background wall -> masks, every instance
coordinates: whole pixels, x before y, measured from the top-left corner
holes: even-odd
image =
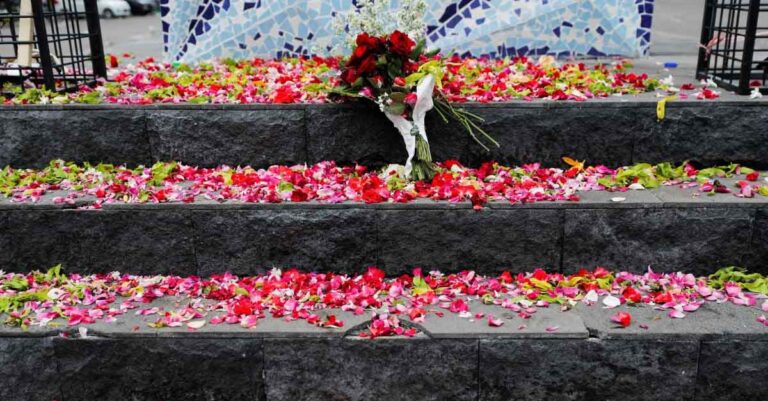
[[[560,56],[583,55],[595,56],[620,55],[635,57],[647,54],[650,44],[654,0],[428,0],[429,46],[464,53],[497,57],[522,54],[555,54]],[[276,57],[328,52],[338,38],[331,26],[336,14],[354,9],[354,0],[162,0],[162,18],[164,49],[167,59],[191,62],[220,57]]]

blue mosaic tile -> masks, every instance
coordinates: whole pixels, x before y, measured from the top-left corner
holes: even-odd
[[[488,55],[492,57],[551,54],[563,57],[578,55],[602,56],[607,55],[641,56],[649,52],[654,0],[427,0],[429,7],[426,17],[428,28],[427,36],[431,48],[454,49],[461,55]],[[355,0],[180,0],[161,0],[161,13],[165,54],[168,59],[194,62],[219,57],[233,57],[238,58],[295,56],[328,51],[341,40],[333,32],[332,23],[338,13],[354,10]],[[399,0],[392,0],[393,7],[397,7]]]

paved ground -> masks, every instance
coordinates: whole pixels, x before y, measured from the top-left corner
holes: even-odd
[[[105,52],[120,54],[128,52],[133,54],[140,58],[145,58],[151,56],[157,57],[163,55],[163,46],[161,22],[159,14],[152,14],[145,16],[134,16],[127,18],[114,19],[101,21]]]

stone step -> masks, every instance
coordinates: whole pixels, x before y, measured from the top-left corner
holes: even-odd
[[[207,275],[229,271],[242,275],[264,272],[274,267],[294,267],[311,271],[359,272],[369,265],[377,265],[391,275],[409,272],[415,266],[452,272],[469,268],[490,276],[505,270],[529,271],[537,267],[569,273],[584,267],[602,266],[640,273],[650,266],[659,271],[682,271],[705,275],[720,267],[737,265],[768,274],[768,197],[738,198],[731,194],[698,197],[695,189],[664,187],[653,190],[622,193],[583,192],[581,202],[544,202],[521,205],[493,202],[476,212],[469,203],[454,204],[426,201],[403,204],[338,204],[296,203],[268,204],[218,203],[203,199],[194,203],[132,204],[105,204],[102,210],[88,210],[52,203],[53,192],[36,204],[0,201],[0,268],[9,271],[28,271],[62,263],[67,271],[98,272],[117,270],[130,273],[163,273]],[[80,206],[93,201],[79,198]],[[618,203],[612,199],[619,196],[627,199]]]
[[[121,315],[117,322],[86,325],[85,339],[77,327],[32,327],[29,332],[0,325],[0,372],[7,386],[0,386],[0,399],[7,401],[93,400],[104,399],[113,401],[304,400],[524,400],[565,399],[678,400],[707,401],[768,398],[768,344],[765,327],[755,321],[760,309],[733,305],[708,303],[684,319],[672,319],[649,307],[622,307],[610,310],[581,304],[566,313],[554,308],[542,308],[528,320],[512,317],[499,306],[475,305],[471,309],[505,318],[503,327],[490,328],[483,318],[473,322],[448,312],[443,319],[432,315],[421,325],[410,323],[419,329],[417,336],[362,339],[355,334],[356,327],[365,326],[368,317],[330,310],[346,322],[343,329],[323,329],[301,321],[287,322],[268,317],[249,330],[236,325],[207,325],[193,332],[185,328],[154,329],[146,325],[158,316]],[[615,328],[608,317],[621,310],[632,313],[634,324],[627,329]]]
[[[84,161],[134,165],[173,160],[201,166],[225,164],[264,167],[274,164],[290,164],[334,160],[342,164],[358,162],[373,167],[406,160],[402,140],[387,119],[374,106],[330,105],[175,105],[127,106],[123,105],[7,106],[0,109],[0,166],[40,167],[57,158],[80,162]],[[707,165],[737,162],[756,168],[768,168],[768,101],[752,101],[732,96],[716,102],[692,100],[669,102],[665,120],[657,121],[656,97],[613,97],[589,102],[525,102],[465,105],[467,109],[485,118],[484,127],[502,146],[488,153],[470,139],[457,124],[445,124],[431,112],[427,129],[435,160],[459,159],[469,166],[492,159],[510,165],[537,162],[556,166],[565,155],[596,164],[615,166],[646,162],[654,163],[692,161]]]

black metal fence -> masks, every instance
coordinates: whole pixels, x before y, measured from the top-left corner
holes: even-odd
[[[21,87],[37,86],[61,92],[75,90],[82,85],[92,85],[100,78],[106,78],[106,68],[101,33],[97,0],[44,0],[20,1],[6,0],[5,4],[0,0],[0,83],[6,96]]]
[[[744,95],[749,94],[757,87],[763,94],[768,94],[768,0],[707,0],[705,9],[697,71],[698,79],[711,79],[722,88]]]

